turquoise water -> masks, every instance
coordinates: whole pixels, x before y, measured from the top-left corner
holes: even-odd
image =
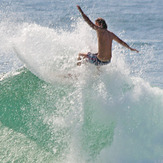
[[[162,45],[163,41],[162,28],[163,30],[163,3],[161,0],[155,1],[141,1],[137,0],[120,2],[116,0],[76,1],[39,0],[31,1],[8,0],[0,2],[0,108],[0,162],[5,163],[12,162],[65,163],[85,163],[89,162],[94,163],[154,163],[163,161],[163,143],[162,139],[163,133],[163,69],[162,65],[163,59],[162,55],[163,49]],[[93,65],[84,64],[80,67],[76,67],[76,59],[79,52],[97,51],[97,41],[96,34],[82,19],[76,8],[78,3],[93,21],[98,17],[103,17],[108,24],[108,28],[124,40],[131,46],[138,49],[140,53],[135,53],[128,50],[114,42],[112,63],[97,70]]]

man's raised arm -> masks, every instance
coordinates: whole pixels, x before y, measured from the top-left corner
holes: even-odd
[[[85,15],[80,6],[77,5],[77,7],[83,18],[88,24],[89,26],[96,30],[99,28],[93,23],[92,22],[89,18]]]

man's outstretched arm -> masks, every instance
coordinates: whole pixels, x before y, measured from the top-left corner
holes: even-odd
[[[128,44],[123,41],[118,37],[114,34],[113,33],[113,38],[114,40],[122,45],[127,48],[131,50],[132,51],[136,51],[138,54],[139,51],[130,47]]]
[[[77,7],[83,18],[88,24],[89,26],[96,30],[99,28],[93,23],[92,22],[85,14],[82,10],[80,6],[77,5]]]

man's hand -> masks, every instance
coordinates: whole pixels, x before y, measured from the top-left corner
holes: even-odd
[[[131,48],[131,51],[137,51],[135,52],[139,53],[139,51],[135,49]]]
[[[78,4],[77,7],[83,18],[88,24],[89,26],[95,30],[97,30],[99,27],[96,26],[88,17],[82,10],[80,6]]]
[[[83,14],[84,14],[80,6],[78,4],[77,7],[80,13]]]

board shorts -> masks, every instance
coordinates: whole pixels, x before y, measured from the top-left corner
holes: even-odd
[[[87,59],[88,62],[97,66],[106,65],[110,63],[110,59],[109,61],[100,61],[97,57],[97,53],[95,54],[91,54],[93,53],[88,52],[87,57],[88,61]]]

